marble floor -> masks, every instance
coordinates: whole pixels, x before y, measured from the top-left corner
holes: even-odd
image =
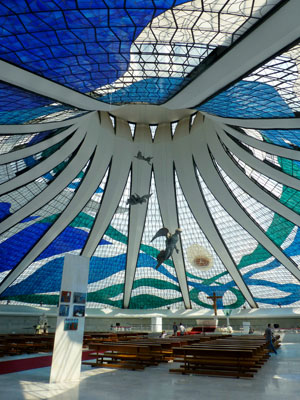
[[[42,399],[63,400],[193,400],[209,399],[214,400],[300,400],[300,335],[294,335],[289,338],[285,337],[277,355],[272,355],[270,359],[252,379],[239,379],[172,374],[167,371],[176,364],[161,364],[156,367],[149,367],[142,371],[135,371],[104,369],[94,369],[83,365],[80,382],[64,384],[49,384],[50,368],[44,368],[3,375],[0,375],[0,400],[38,400]]]

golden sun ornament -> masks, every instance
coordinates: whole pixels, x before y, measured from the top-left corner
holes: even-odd
[[[194,244],[187,248],[187,257],[190,264],[194,267],[202,271],[206,271],[212,268],[213,266],[213,258],[212,256],[207,249],[202,246],[198,244]]]

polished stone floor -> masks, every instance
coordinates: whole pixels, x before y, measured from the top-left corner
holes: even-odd
[[[83,366],[80,383],[64,384],[48,384],[50,368],[44,368],[3,375],[0,375],[0,400],[38,400],[42,399],[63,400],[177,400],[199,400],[203,399],[218,400],[300,400],[300,335],[286,335],[277,356],[272,354],[271,358],[252,379],[239,379],[198,376],[187,376],[168,373],[169,368],[175,364],[161,364],[156,367],[149,367],[142,371],[135,371],[104,369],[92,369],[88,366]]]

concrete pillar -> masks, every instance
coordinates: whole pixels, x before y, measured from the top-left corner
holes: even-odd
[[[162,332],[162,317],[152,317],[151,320],[151,329],[152,327],[151,331],[154,332]]]

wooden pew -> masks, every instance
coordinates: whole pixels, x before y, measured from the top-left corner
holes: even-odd
[[[86,361],[82,363],[95,367],[125,368],[134,370],[139,369],[143,369],[147,366],[154,365],[158,365],[157,357],[151,350],[150,346],[139,344],[121,343],[90,343],[88,347],[92,350],[95,350],[95,362],[91,361]]]
[[[217,340],[209,342],[194,344],[190,346],[184,346],[180,348],[173,348],[174,361],[183,363],[180,367],[171,369],[170,372],[179,372],[183,374],[190,373],[197,374],[214,375],[251,378],[269,357],[265,341],[258,340],[254,341],[246,340],[239,340],[235,338],[225,340]]]

